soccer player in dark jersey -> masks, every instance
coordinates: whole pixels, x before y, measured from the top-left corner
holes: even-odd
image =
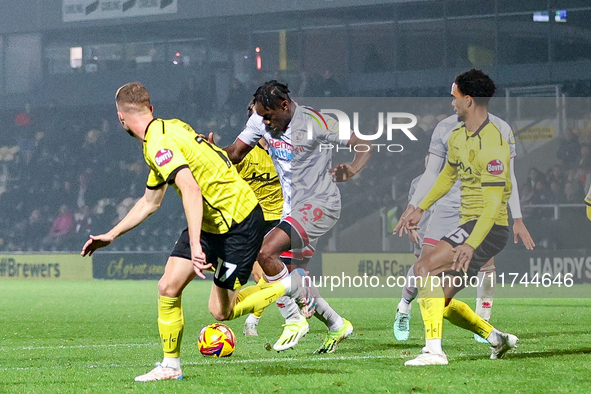
[[[286,295],[307,299],[306,308],[313,304],[313,297],[305,295],[306,290],[297,270],[292,281],[288,278],[276,283],[253,286],[240,291],[241,286],[247,282],[262,243],[263,212],[253,191],[239,175],[224,151],[212,145],[187,124],[177,119],[164,120],[155,118],[147,89],[138,83],[128,83],[120,88],[116,95],[117,113],[122,126],[128,133],[142,142],[144,158],[150,169],[144,195],[121,221],[105,234],[91,236],[82,249],[81,255],[90,255],[99,248],[107,246],[118,237],[136,227],[159,208],[168,186],[172,185],[181,197],[187,220],[187,229],[183,231],[167,262],[164,274],[158,284],[158,324],[164,355],[163,361],[147,374],[136,377],[135,381],[147,381],[183,378],[180,363],[180,347],[184,323],[181,301],[182,290],[197,276],[205,279],[203,271],[215,265],[215,274],[209,300],[209,311],[218,320],[230,320],[265,307],[281,296]]]
[[[454,324],[474,332],[487,340],[491,346],[491,359],[501,358],[516,345],[518,338],[513,335],[500,332],[479,316],[466,304],[452,298],[466,285],[463,280],[451,282],[451,278],[465,276],[470,277],[475,276],[484,264],[503,249],[507,242],[509,232],[508,225],[507,202],[511,193],[509,145],[495,125],[488,119],[488,104],[496,89],[493,81],[483,72],[473,69],[456,77],[452,90],[452,105],[462,123],[456,127],[449,138],[448,160],[433,186],[418,206],[406,219],[407,230],[414,229],[426,210],[449,191],[458,177],[461,181],[461,191],[460,226],[446,235],[434,248],[431,253],[419,259],[415,265],[415,274],[423,279],[418,282],[421,311],[425,325],[426,345],[418,357],[405,363],[410,366],[441,365],[449,364],[441,345],[443,322],[444,317]]]

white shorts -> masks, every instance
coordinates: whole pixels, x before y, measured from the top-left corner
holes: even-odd
[[[434,246],[447,234],[459,226],[459,209],[453,207],[437,205],[433,213],[432,214],[424,236],[422,241],[422,245],[427,245]]]
[[[336,223],[340,217],[340,207],[336,208],[331,208],[312,202],[299,204],[292,209],[291,214],[280,220],[289,224],[291,228],[292,244],[295,241],[294,236],[296,236],[301,242],[302,249],[311,244],[314,245],[317,239],[328,232]]]

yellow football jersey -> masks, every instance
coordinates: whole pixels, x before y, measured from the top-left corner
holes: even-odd
[[[271,158],[266,150],[257,144],[236,167],[240,176],[248,183],[253,190],[262,208],[265,220],[268,221],[279,220],[282,215],[283,200],[280,182]]]
[[[448,162],[438,177],[434,186],[419,205],[420,209],[427,209],[450,188],[458,177],[461,181],[461,192],[460,225],[473,220],[479,220],[466,243],[476,248],[488,233],[493,224],[508,226],[507,202],[511,193],[510,167],[510,147],[496,126],[487,120],[478,130],[472,133],[468,131],[463,123],[459,124],[453,132],[448,141]]]
[[[174,182],[174,177],[178,171],[184,168],[189,168],[201,189],[203,200],[203,215],[202,230],[209,233],[220,234],[226,233],[234,223],[241,223],[252,211],[258,203],[255,194],[245,181],[240,177],[224,151],[208,143],[204,137],[199,135],[187,124],[177,119],[164,120],[155,118],[147,127],[143,148],[144,158],[151,170],[147,180],[147,187],[153,189],[161,187],[166,183],[172,184],[180,195],[180,192]]]

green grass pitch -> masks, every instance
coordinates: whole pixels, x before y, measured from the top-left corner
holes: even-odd
[[[355,325],[355,334],[340,345],[335,355],[312,355],[324,336],[325,328],[319,321],[312,319],[310,332],[294,350],[278,353],[264,349],[265,343],[274,343],[281,331],[281,319],[276,307],[272,305],[260,321],[258,338],[245,338],[242,334],[243,318],[228,323],[238,336],[235,354],[225,359],[210,359],[202,357],[196,346],[199,329],[215,320],[206,312],[210,283],[198,281],[190,284],[183,295],[186,323],[183,341],[183,380],[135,383],[133,378],[150,370],[161,357],[156,321],[156,281],[105,281],[77,282],[5,281],[0,284],[1,305],[0,320],[0,393],[330,393],[335,392],[382,393],[534,393],[567,392],[588,393],[591,389],[591,299],[496,299],[493,313],[493,324],[520,337],[519,347],[503,360],[489,360],[489,346],[475,343],[472,334],[445,323],[444,346],[451,365],[418,368],[404,367],[404,361],[419,353],[422,346],[422,324],[418,304],[413,310],[411,338],[406,342],[395,342],[391,328],[399,291],[390,299],[331,299],[331,304]]]

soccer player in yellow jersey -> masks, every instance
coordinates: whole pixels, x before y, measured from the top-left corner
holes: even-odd
[[[511,186],[509,166],[510,152],[508,144],[497,128],[488,118],[488,104],[496,89],[493,81],[483,72],[473,69],[457,76],[452,87],[452,105],[462,123],[458,125],[449,138],[448,160],[433,186],[418,206],[406,219],[407,230],[415,229],[424,211],[447,193],[459,177],[461,184],[460,226],[446,235],[434,248],[431,253],[419,259],[415,266],[415,274],[421,278],[418,282],[421,311],[425,326],[426,346],[418,357],[405,363],[410,366],[448,365],[447,357],[441,346],[443,322],[444,317],[454,324],[474,332],[487,340],[491,346],[491,359],[501,358],[516,345],[518,338],[513,335],[500,332],[479,316],[466,304],[453,298],[466,284],[465,280],[476,275],[482,266],[503,249],[507,242],[509,232],[508,225],[507,202],[511,192]]]
[[[586,214],[589,220],[591,220],[591,185],[586,196],[584,200],[587,205],[586,210]]]
[[[199,135],[187,124],[177,119],[166,120],[154,118],[148,90],[138,83],[128,83],[120,88],[116,95],[117,113],[122,126],[128,133],[142,142],[144,158],[150,170],[144,195],[124,218],[107,233],[90,237],[82,249],[81,255],[90,255],[99,248],[107,246],[118,237],[136,227],[160,207],[168,185],[172,185],[181,197],[187,221],[187,229],[183,231],[166,264],[165,271],[158,284],[158,324],[164,356],[163,361],[147,374],[136,377],[135,381],[150,381],[168,379],[181,379],[180,348],[184,323],[181,296],[184,287],[197,276],[205,279],[203,271],[215,265],[215,274],[209,300],[209,310],[216,320],[230,320],[265,307],[283,295],[306,299],[305,308],[314,303],[313,296],[306,295],[307,287],[303,288],[300,271],[280,282],[254,286],[239,290],[249,277],[264,235],[261,229],[263,213],[253,192],[246,182],[240,178],[225,152],[210,144],[204,137]]]
[[[262,230],[264,235],[278,224],[282,215],[283,200],[280,182],[272,161],[266,149],[266,141],[262,138],[259,142],[236,167],[240,176],[247,182],[254,192],[263,211],[264,218],[264,222]],[[249,314],[245,322],[243,330],[244,335],[249,336],[258,336],[257,326],[264,310],[262,309]],[[264,273],[257,261],[253,266],[252,275],[255,282],[260,283],[264,283]]]

